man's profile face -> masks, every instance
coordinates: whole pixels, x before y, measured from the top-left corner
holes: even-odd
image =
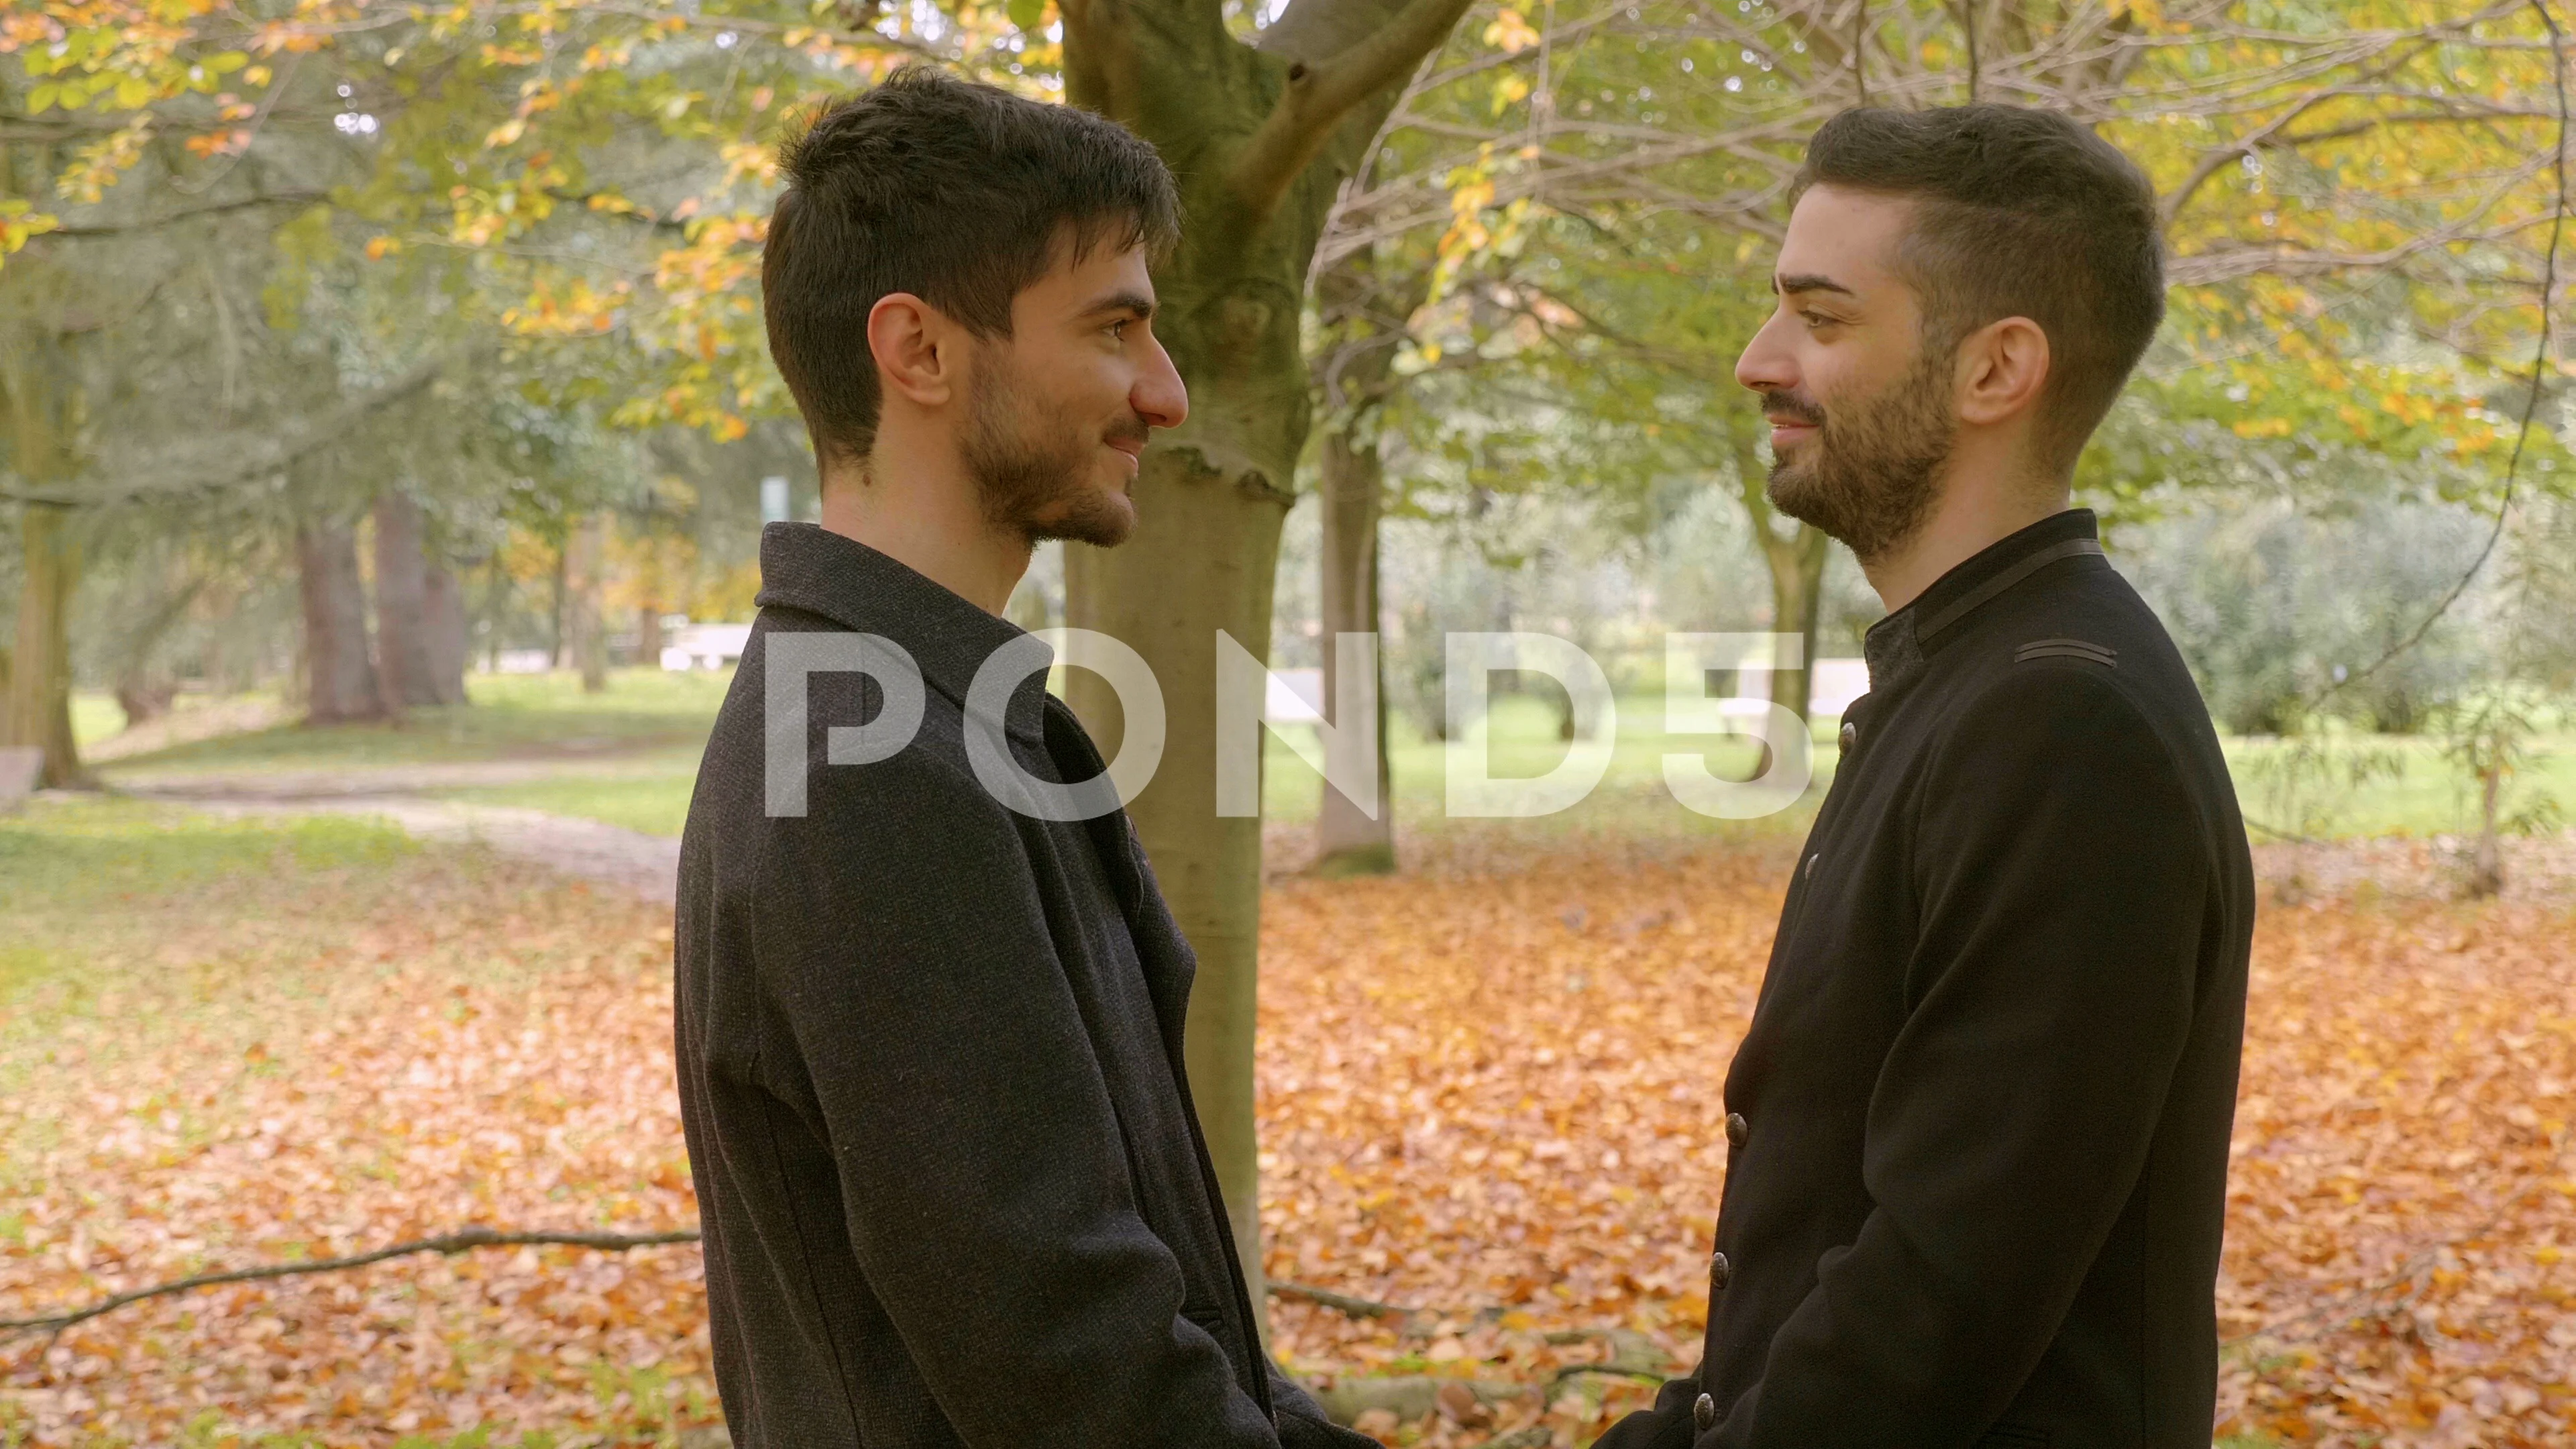
[[[1768,492],[1776,508],[1846,543],[1864,562],[1883,556],[1915,533],[1932,507],[1936,477],[1958,430],[1950,355],[1926,355],[1919,298],[1894,267],[1914,206],[1909,200],[1818,185],[1804,193],[1793,213],[1772,278],[1778,307],[1747,346],[1735,370],[1739,383],[1762,394],[1775,454]]]
[[[993,524],[1029,539],[1068,538],[1105,547],[1125,541],[1137,523],[1132,488],[1150,427],[1176,427],[1188,412],[1185,387],[1150,326],[1156,300],[1143,250],[1097,248],[1077,263],[1062,261],[1014,299],[1012,334],[980,341],[974,351],[961,456]]]

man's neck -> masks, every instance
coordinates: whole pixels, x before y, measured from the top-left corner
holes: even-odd
[[[1002,615],[1031,558],[1028,541],[994,529],[982,512],[978,491],[952,459],[905,458],[883,439],[864,465],[831,469],[824,481],[820,525],[883,553],[996,616]]]
[[[2036,487],[1955,475],[1941,483],[1941,499],[1922,526],[1901,544],[1875,560],[1863,560],[1863,572],[1890,614],[1903,608],[1953,568],[1997,542],[2072,505],[2069,487],[2063,481],[2052,487]]]

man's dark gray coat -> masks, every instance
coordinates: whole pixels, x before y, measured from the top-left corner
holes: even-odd
[[[811,525],[773,525],[763,537],[761,613],[707,749],[684,837],[676,929],[676,1052],[684,1122],[700,1202],[718,1384],[735,1442],[747,1449],[919,1449],[963,1445],[1214,1449],[1359,1443],[1273,1370],[1258,1333],[1181,1064],[1182,1028],[1194,965],[1123,813],[1056,823],[1013,812],[982,785],[966,746],[966,700],[986,658],[1028,636],[880,553]],[[815,673],[807,680],[802,816],[768,811],[765,667],[789,631],[871,633],[908,651],[924,683],[922,721],[911,744],[872,765],[828,765],[827,730],[869,720],[886,693],[861,673]],[[1083,781],[1101,773],[1099,754],[1038,671],[1017,680],[1002,717],[1010,757],[1040,781]]]
[[[2152,613],[2101,556],[2091,513],[2073,509],[2031,526],[1963,563],[1868,633],[1870,692],[1847,711],[1841,762],[1793,879],[1751,1024],[1725,1081],[1730,1162],[1720,1203],[1702,1367],[1600,1441],[1605,1449],[2202,1449],[2211,1435],[2217,1348],[2213,1305],[2254,906],[2247,842],[2218,742],[2186,667]]]

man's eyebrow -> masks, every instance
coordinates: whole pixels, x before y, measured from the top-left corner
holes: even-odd
[[[1849,288],[1822,274],[1784,274],[1774,278],[1775,291],[1782,295],[1805,292],[1829,292],[1856,298],[1856,294]]]
[[[1127,313],[1139,320],[1149,319],[1156,311],[1156,301],[1151,295],[1131,290],[1121,290],[1099,298],[1080,314],[1087,318],[1122,312]]]

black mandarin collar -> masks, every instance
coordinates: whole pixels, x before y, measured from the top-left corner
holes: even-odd
[[[880,635],[902,646],[913,658],[926,682],[963,707],[975,674],[994,651],[1026,637],[1026,631],[988,612],[902,563],[862,543],[812,523],[784,522],[765,525],[760,546],[762,586],[754,602],[761,607],[785,607],[820,616],[850,630]],[[1045,670],[1034,670],[1016,685],[1006,710],[1006,729],[1033,743],[1044,743]]]
[[[1922,668],[1928,655],[1943,646],[1955,625],[2039,567],[2063,557],[2099,553],[2097,517],[2090,509],[2068,508],[2021,529],[1954,566],[1909,603],[1870,627],[1863,640],[1871,693],[1880,693],[1907,681]]]

